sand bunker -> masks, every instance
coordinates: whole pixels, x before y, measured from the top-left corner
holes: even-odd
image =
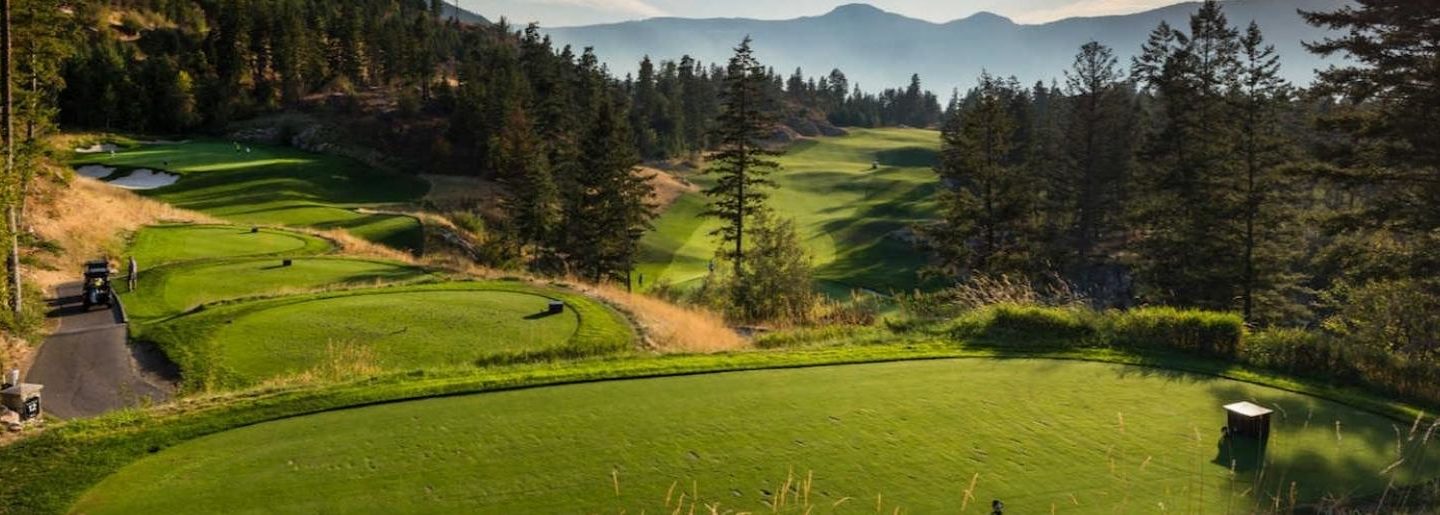
[[[103,144],[96,144],[89,147],[75,149],[75,153],[86,154],[113,152],[119,150],[119,146],[112,144],[107,143]]]
[[[134,190],[143,190],[154,189],[174,184],[179,179],[178,175],[162,172],[158,172],[147,169],[137,169],[127,176],[109,182],[109,184],[122,188]]]
[[[113,174],[117,168],[100,165],[86,165],[76,168],[77,174],[86,177],[97,179],[103,179]]]

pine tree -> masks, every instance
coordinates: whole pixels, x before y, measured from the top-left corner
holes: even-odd
[[[1124,200],[1133,138],[1130,91],[1122,80],[1122,73],[1110,48],[1095,42],[1089,42],[1082,46],[1071,68],[1065,74],[1069,108],[1063,123],[1064,160],[1059,168],[1061,176],[1050,189],[1052,201],[1060,205],[1066,219],[1068,256],[1063,259],[1074,266],[1073,278],[1085,288],[1096,286],[1096,268],[1110,261],[1096,247],[1102,240],[1116,235],[1124,213]]]
[[[936,170],[946,189],[941,199],[943,215],[942,223],[932,230],[932,237],[942,260],[942,271],[960,277],[972,270],[986,273],[1002,273],[1024,271],[1030,267],[1033,191],[1028,175],[1019,165],[1015,151],[1018,123],[1011,110],[1011,103],[1018,93],[1013,85],[985,73],[968,106],[962,107],[944,127],[940,160]]]
[[[654,206],[649,202],[652,194],[648,176],[637,173],[638,160],[623,113],[610,100],[602,100],[597,106],[594,122],[582,141],[579,161],[581,171],[575,179],[577,183],[568,202],[577,214],[570,228],[574,233],[569,237],[571,264],[583,276],[595,282],[606,280],[624,280],[628,283],[640,239],[649,227],[654,214]]]
[[[511,218],[511,226],[519,243],[533,248],[532,257],[539,259],[545,251],[543,247],[551,241],[552,230],[558,219],[558,192],[550,171],[546,155],[523,108],[517,105],[512,106],[498,137],[496,163],[498,179],[505,188],[502,204]]]
[[[1146,238],[1139,244],[1142,283],[1148,287],[1143,296],[1152,301],[1177,302],[1212,309],[1231,310],[1240,293],[1242,276],[1240,229],[1236,223],[1242,205],[1238,195],[1242,173],[1235,157],[1236,115],[1229,97],[1237,72],[1238,34],[1228,23],[1217,2],[1209,0],[1191,17],[1189,33],[1178,31],[1163,23],[1154,31],[1134,63],[1134,74],[1156,100],[1158,124],[1141,153],[1144,194],[1137,214]]]
[[[1240,113],[1239,148],[1244,170],[1242,218],[1243,222],[1242,257],[1241,310],[1247,321],[1276,321],[1293,320],[1305,316],[1294,299],[1300,278],[1293,270],[1299,248],[1295,225],[1293,190],[1295,185],[1279,169],[1294,160],[1294,147],[1286,132],[1286,115],[1292,100],[1291,88],[1279,75],[1280,63],[1274,47],[1266,44],[1258,26],[1252,22],[1240,40],[1239,74],[1236,95]]]
[[[1317,94],[1337,97],[1343,100],[1322,122],[1321,129],[1342,137],[1324,149],[1322,156],[1336,166],[1329,175],[1347,184],[1370,190],[1365,216],[1391,230],[1408,235],[1423,235],[1440,229],[1440,77],[1436,73],[1436,27],[1440,25],[1440,12],[1432,2],[1400,0],[1360,0],[1355,8],[1347,7],[1330,12],[1303,12],[1307,22],[1345,35],[1307,44],[1311,51],[1324,56],[1345,56],[1346,64],[1320,72],[1315,88]]]
[[[734,320],[750,322],[776,321],[803,322],[809,317],[816,298],[813,287],[812,258],[801,242],[792,220],[778,218],[773,213],[763,212],[752,217],[744,282],[737,280],[735,276],[721,273],[709,275],[701,291],[713,302],[719,304]],[[741,304],[733,301],[738,297],[749,299]]]
[[[748,36],[738,46],[727,67],[723,93],[723,108],[716,120],[715,140],[719,148],[712,157],[712,164],[704,173],[715,177],[715,185],[704,191],[711,203],[704,215],[720,219],[723,225],[711,233],[719,236],[725,248],[720,255],[733,265],[735,280],[743,282],[745,278],[745,247],[746,225],[754,216],[765,210],[768,195],[763,189],[774,187],[774,182],[767,177],[780,166],[771,159],[778,154],[767,149],[762,144],[772,127],[771,115],[766,111],[766,91],[769,81],[768,71],[754,57]],[[744,306],[748,299],[737,296],[737,304]]]

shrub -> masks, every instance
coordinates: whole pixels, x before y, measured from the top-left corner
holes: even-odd
[[[1167,348],[1225,358],[1234,358],[1244,336],[1244,320],[1237,314],[1178,309],[1165,307],[1149,307],[1120,312],[1111,312],[1105,319],[1107,323],[1105,330],[1108,343],[1113,346],[1125,348]]]
[[[1042,307],[1005,304],[990,307],[992,314],[985,338],[1014,343],[1037,343],[1055,345],[1076,346],[1085,344],[1095,332],[1095,327],[1084,309]]]

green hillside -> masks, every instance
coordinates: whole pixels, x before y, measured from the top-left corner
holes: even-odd
[[[813,254],[821,290],[834,294],[846,294],[855,288],[884,292],[914,289],[922,284],[916,272],[925,265],[925,257],[900,235],[909,225],[933,218],[936,207],[934,200],[938,185],[933,169],[939,144],[939,132],[916,129],[852,129],[849,136],[804,140],[791,147],[779,161],[784,168],[772,178],[778,183],[769,205],[782,216],[794,218],[805,245]],[[647,287],[659,282],[683,286],[704,276],[716,245],[707,233],[715,227],[716,221],[698,218],[707,201],[701,193],[687,193],[656,220],[656,230],[642,240],[642,258],[637,271],[646,275]],[[691,178],[702,186],[708,181],[703,175]]]
[[[358,212],[357,208],[415,201],[425,194],[429,185],[419,178],[387,173],[349,159],[305,152],[290,148],[209,140],[136,146],[113,153],[78,154],[73,163],[77,166],[93,164],[118,168],[114,178],[139,168],[179,174],[176,184],[139,192],[185,209],[197,210],[236,223],[292,226],[322,229],[343,229],[365,239],[403,249],[420,249],[424,238],[418,221],[410,217]]]

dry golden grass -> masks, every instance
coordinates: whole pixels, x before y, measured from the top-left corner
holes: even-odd
[[[76,177],[68,181],[50,179],[62,172],[51,168],[46,175],[35,182],[26,218],[27,230],[58,247],[58,252],[42,252],[34,255],[40,266],[28,268],[26,276],[29,280],[49,291],[59,284],[72,281],[84,262],[99,256],[118,256],[123,249],[127,237],[142,226],[164,222],[214,223],[218,221],[206,215],[177,208],[89,178]]]
[[[656,168],[646,167],[637,168],[637,173],[650,176],[649,183],[652,190],[651,202],[655,205],[657,210],[663,210],[670,205],[684,193],[697,191],[698,187],[671,172]]]
[[[426,200],[439,201],[486,199],[493,198],[498,194],[499,188],[498,184],[492,181],[475,177],[429,174],[421,174],[420,177],[430,183],[431,187],[425,198]]]
[[[751,343],[737,334],[719,314],[701,308],[680,306],[641,294],[630,293],[615,285],[586,285],[583,290],[625,311],[641,330],[648,345],[657,351],[675,353],[709,353],[742,350],[751,348]]]

